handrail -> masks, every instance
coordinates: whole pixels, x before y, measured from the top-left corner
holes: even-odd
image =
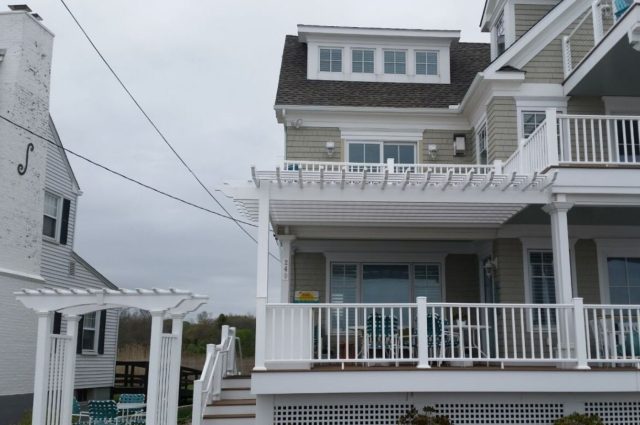
[[[325,172],[361,172],[365,170],[371,173],[382,173],[387,172],[392,173],[403,174],[407,172],[423,174],[428,171],[445,174],[450,171],[462,174],[467,174],[471,171],[477,174],[488,174],[496,169],[495,165],[491,164],[484,164],[464,163],[456,164],[434,163],[415,163],[411,164],[397,163],[391,161],[384,163],[368,163],[325,161],[291,160],[284,160],[282,171]]]
[[[207,344],[207,351],[204,365],[200,379],[194,381],[193,388],[192,425],[201,425],[207,404],[214,399],[219,398],[222,388],[222,379],[229,375],[229,371],[234,374],[238,371],[235,358],[235,345],[237,338],[235,328],[224,325],[222,329],[221,343],[217,345],[211,344]],[[233,351],[233,355],[229,356],[230,351]]]

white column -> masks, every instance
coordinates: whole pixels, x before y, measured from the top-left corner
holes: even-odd
[[[428,360],[428,335],[427,330],[428,326],[427,315],[427,297],[417,297],[417,322],[418,356],[418,363],[417,368],[422,369],[430,368]]]
[[[66,334],[68,338],[66,342],[64,364],[64,370],[62,394],[62,409],[60,419],[62,424],[71,424],[72,420],[72,411],[73,395],[75,379],[76,351],[78,332],[79,316],[71,315],[73,316],[65,316],[66,320]]]
[[[181,351],[183,328],[183,323],[184,315],[180,314],[172,315],[172,334],[174,337],[172,351],[172,355],[170,367],[168,406],[168,420],[170,425],[174,425],[177,424],[177,419],[179,399],[180,374],[181,362]]]
[[[254,370],[258,371],[262,371],[266,370],[265,365],[266,343],[266,308],[268,293],[269,263],[269,209],[270,205],[269,194],[269,186],[266,184],[262,184],[259,190],[259,206],[258,229],[257,242],[258,240],[257,255],[257,280],[256,303],[256,330],[255,353],[255,365]]]
[[[571,303],[572,299],[571,266],[571,260],[569,243],[567,213],[573,204],[565,202],[554,202],[545,206],[543,210],[549,214],[551,218],[552,241],[555,279],[556,297],[556,302],[560,304],[566,304]]]
[[[48,379],[49,371],[50,337],[52,326],[52,320],[53,312],[37,312],[38,321],[37,324],[37,342],[35,360],[35,366],[34,389],[32,417],[32,425],[45,425],[48,388],[49,383]]]
[[[152,320],[151,321],[151,332],[149,354],[147,397],[147,404],[146,423],[151,424],[156,424],[157,420],[156,416],[158,411],[158,398],[159,382],[160,356],[164,311],[151,311]]]
[[[557,110],[554,108],[547,108],[545,112],[546,132],[547,146],[548,162],[548,166],[554,166],[558,165],[559,161],[558,139],[557,126]]]
[[[597,45],[602,39],[604,35],[604,29],[602,11],[600,5],[600,0],[593,0],[592,5],[592,11],[594,38],[594,45]]]
[[[281,303],[287,303],[291,302],[290,293],[291,293],[292,267],[292,252],[291,245],[296,236],[290,235],[279,235],[278,237],[281,243],[280,248],[281,270]]]
[[[583,300],[582,298],[573,298],[573,312],[575,348],[576,358],[577,360],[576,369],[585,370],[591,369],[589,368],[587,360],[587,343],[585,327],[585,318]]]

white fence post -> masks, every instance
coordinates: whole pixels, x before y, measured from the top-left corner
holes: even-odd
[[[546,130],[547,132],[546,137],[547,141],[548,161],[548,166],[557,166],[559,162],[558,133],[557,135],[557,110],[554,108],[546,108]]]
[[[564,74],[565,77],[569,76],[573,70],[573,64],[571,47],[570,36],[563,36],[562,41],[563,64]]]
[[[34,395],[33,401],[32,420],[32,425],[45,425],[47,398],[49,383],[49,361],[51,341],[50,337],[51,331],[53,312],[38,312],[37,339],[35,362]]]
[[[573,314],[575,342],[575,353],[577,361],[576,369],[586,370],[590,369],[587,360],[587,349],[586,345],[587,343],[585,331],[585,325],[586,327],[583,299],[581,298],[572,298],[573,306]]]
[[[394,158],[388,158],[387,161],[387,169],[390,174],[393,173],[395,173],[395,163]]]
[[[67,324],[66,334],[68,338],[65,342],[65,346],[64,370],[62,389],[62,402],[60,420],[62,424],[72,424],[73,392],[74,388],[76,355],[76,348],[78,333],[79,316],[66,316]]]
[[[237,373],[236,354],[236,327],[230,327],[229,332],[229,336],[230,340],[229,345],[229,358],[230,364],[227,370],[229,375],[229,372],[234,375],[238,374]]]
[[[494,167],[495,173],[497,175],[503,174],[503,161],[498,159],[495,159],[493,165],[494,163]]]
[[[223,325],[221,329],[221,335],[220,346],[222,350],[224,350],[228,340],[229,336],[229,325]],[[222,377],[226,376],[229,369],[229,351],[227,351],[223,353],[224,362],[221,369],[222,373]]]
[[[428,336],[427,329],[428,325],[427,320],[427,297],[417,297],[417,329],[418,351],[418,363],[417,368],[422,369],[430,368],[428,357]]]
[[[158,420],[158,411],[160,379],[161,355],[162,343],[163,311],[151,311],[152,320],[151,321],[151,332],[149,354],[149,367],[147,393],[147,410],[146,421],[150,424],[156,424]]]
[[[602,11],[600,5],[601,0],[593,0],[592,5],[592,16],[594,36],[594,44],[597,45],[602,39],[604,35],[604,27],[603,22]]]

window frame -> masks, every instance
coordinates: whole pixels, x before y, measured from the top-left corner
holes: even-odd
[[[483,120],[479,126],[479,130],[475,133],[476,145],[476,163],[483,165],[488,165],[488,135],[487,133],[488,129],[486,120]],[[480,135],[484,132],[484,149],[481,149],[482,145],[481,146]],[[483,163],[481,160],[482,151],[486,153],[486,162]]]
[[[520,118],[521,124],[520,129],[521,135],[521,139],[525,140],[529,138],[539,127],[546,119],[546,111],[537,109],[522,109],[520,112]],[[535,127],[528,136],[525,131],[525,127],[527,124],[525,118],[525,114],[531,114],[536,116]],[[543,120],[538,122],[537,117],[540,115],[544,116]]]
[[[628,266],[629,260],[640,260],[640,257],[634,256],[627,256],[623,257],[617,256],[606,256],[607,266],[607,271],[609,278],[608,290],[609,292],[609,299],[612,304],[619,305],[636,305],[639,303],[631,303],[630,295],[629,291],[631,287],[640,288],[640,286],[634,286],[630,285],[629,274],[629,268]],[[625,285],[613,285],[611,279],[611,274],[609,268],[609,261],[615,259],[624,260],[625,266]],[[611,291],[614,287],[619,288],[623,288],[627,291],[626,298],[627,298],[626,302],[615,302],[611,301]]]
[[[413,155],[414,161],[411,163],[405,163],[393,162],[396,164],[403,164],[407,165],[419,163],[417,158],[418,150],[418,143],[409,141],[397,141],[389,140],[385,141],[357,140],[349,140],[346,144],[346,162],[351,163],[356,163],[350,159],[350,146],[353,144],[364,144],[379,145],[379,154],[380,162],[374,163],[367,162],[363,162],[363,164],[385,164],[386,160],[384,157],[384,149],[385,145],[407,146],[411,146],[413,149]]]
[[[415,75],[418,76],[418,75],[428,77],[438,77],[440,74],[440,50],[432,50],[426,49],[424,50],[414,50],[414,57]],[[432,53],[436,55],[436,63],[435,61],[436,70],[435,74],[430,74],[428,71],[430,62],[428,61],[429,53]],[[425,55],[425,64],[424,62],[425,69],[425,73],[418,73],[418,54],[422,53],[426,54]]]
[[[351,50],[351,73],[369,75],[376,75],[376,48],[352,47]],[[362,61],[357,61],[362,64],[362,71],[354,71],[354,63],[356,62],[352,56],[357,52],[370,52],[374,55],[371,62],[372,66],[372,71],[368,72],[364,71],[364,64],[369,62],[364,60],[364,54]]]
[[[388,75],[408,75],[407,69],[408,61],[407,49],[383,49],[383,55],[382,59],[383,69],[383,74]],[[392,63],[394,68],[394,72],[387,72],[386,65],[387,67],[386,53],[394,53],[394,61],[389,63]],[[402,53],[404,56],[404,72],[400,73],[395,71],[399,63],[396,59],[398,53]]]
[[[63,197],[49,190],[45,190],[45,203],[47,195],[51,196],[55,198],[57,203],[56,207],[56,211],[57,217],[52,217],[51,215],[47,214],[43,204],[43,224],[42,233],[43,239],[55,242],[59,242],[60,238],[62,222],[62,212],[63,207],[64,199]],[[44,216],[51,218],[55,220],[54,232],[54,236],[51,236],[44,233]]]
[[[320,73],[337,74],[341,74],[345,72],[344,65],[344,48],[342,47],[320,46],[318,49],[318,72]],[[323,61],[321,57],[323,50],[329,50],[330,54],[329,59],[329,70],[322,70],[322,63]],[[340,70],[338,71],[333,70],[333,63],[335,62],[333,58],[333,54],[336,50],[340,52]]]
[[[609,257],[630,258],[640,258],[640,239],[636,238],[632,239],[599,239],[595,239],[597,252],[598,264],[598,273],[600,288],[600,304],[611,304],[610,293],[610,283],[607,260]]]
[[[507,47],[507,33],[505,17],[505,13],[506,12],[502,11],[499,16],[496,20],[493,26],[494,37],[495,41],[495,49],[496,57],[500,56],[506,51]],[[502,42],[500,42],[500,37],[502,37]],[[502,45],[502,51],[500,48]]]
[[[81,351],[83,355],[89,354],[90,355],[97,355],[99,350],[99,343],[100,321],[102,315],[99,311],[95,311],[82,315],[83,319],[82,335],[81,342]],[[86,330],[93,331],[94,333],[93,344],[93,348],[84,348],[84,334]],[[94,328],[86,328],[87,322],[86,317],[93,314],[94,316]]]

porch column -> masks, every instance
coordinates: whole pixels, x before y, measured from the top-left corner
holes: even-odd
[[[34,394],[33,398],[32,425],[45,425],[46,421],[46,411],[48,388],[49,383],[48,379],[49,371],[50,337],[52,329],[52,322],[53,312],[46,311],[36,313],[38,318],[37,325],[37,340],[35,360]]]
[[[602,39],[604,35],[604,29],[602,11],[600,4],[602,0],[592,0],[592,17],[594,36],[594,45],[597,45]]]
[[[551,218],[552,241],[556,295],[556,302],[560,304],[567,304],[572,302],[571,261],[569,243],[567,213],[573,204],[566,202],[553,202],[543,207],[543,210],[549,214]]]
[[[255,353],[255,365],[254,370],[259,371],[265,371],[266,337],[267,328],[266,323],[266,308],[268,293],[269,265],[269,209],[270,205],[269,192],[269,186],[263,183],[259,189],[259,205],[258,228],[257,240],[258,244],[257,251],[257,279],[256,302],[256,330]]]
[[[72,412],[73,394],[75,381],[76,347],[78,335],[79,316],[73,315],[65,316],[66,320],[66,335],[68,339],[66,343],[65,351],[63,384],[62,393],[61,424],[72,424]]]
[[[149,354],[148,376],[147,395],[147,404],[146,423],[153,424],[157,423],[158,400],[159,378],[161,344],[164,313],[163,311],[151,311],[151,332]]]
[[[171,363],[170,366],[169,385],[168,408],[168,425],[174,425],[177,423],[177,419],[179,399],[180,379],[181,357],[181,351],[184,314],[172,314],[172,334],[174,338],[173,342]]]
[[[280,250],[281,268],[281,274],[282,278],[281,287],[281,303],[287,303],[291,302],[290,295],[291,291],[292,269],[292,251],[291,247],[292,243],[295,239],[295,235],[282,235],[278,236],[281,242]]]

